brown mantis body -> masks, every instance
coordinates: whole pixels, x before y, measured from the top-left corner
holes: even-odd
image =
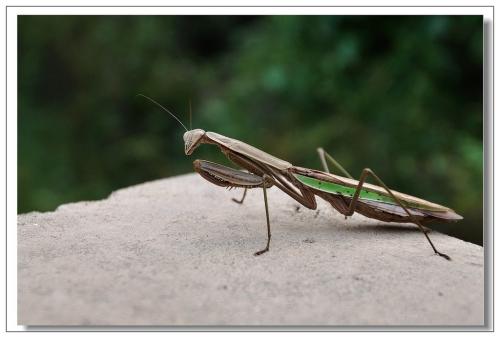
[[[208,181],[219,186],[245,188],[242,200],[233,200],[241,204],[246,196],[246,190],[250,188],[263,188],[268,234],[266,247],[254,254],[259,255],[269,250],[271,234],[266,190],[274,185],[301,204],[310,209],[317,209],[315,195],[329,202],[337,211],[346,216],[351,216],[355,211],[367,217],[387,222],[403,222],[416,224],[424,234],[435,253],[447,259],[451,259],[436,249],[425,230],[424,224],[439,221],[456,221],[463,218],[449,208],[408,195],[390,190],[374,172],[367,168],[363,170],[358,181],[354,180],[334,159],[320,148],[318,150],[325,172],[295,166],[283,160],[277,158],[243,142],[211,132],[206,132],[200,129],[196,129],[185,132],[184,137],[186,155],[191,155],[200,144],[212,144],[217,146],[227,157],[231,161],[242,168],[246,169],[249,173],[202,160],[194,160],[194,170]],[[351,178],[330,174],[326,163],[327,159]],[[380,186],[365,183],[368,176],[373,177]]]
[[[390,190],[380,178],[369,168],[363,169],[359,180],[355,180],[336,160],[322,149],[318,147],[318,152],[325,171],[303,168],[291,164],[243,142],[212,132],[207,132],[201,129],[188,130],[176,116],[151,98],[139,94],[163,108],[183,126],[186,131],[183,137],[185,144],[185,155],[191,155],[200,144],[215,144],[229,160],[249,172],[241,171],[218,164],[202,160],[194,160],[194,170],[211,183],[224,187],[234,187],[245,188],[241,200],[232,199],[239,204],[243,203],[249,188],[263,188],[267,227],[267,243],[265,248],[254,254],[259,255],[268,251],[271,237],[267,193],[268,188],[275,186],[309,209],[317,209],[316,196],[326,200],[340,213],[348,217],[356,212],[370,218],[386,222],[415,223],[423,233],[436,254],[449,260],[449,256],[438,251],[430,239],[424,225],[435,221],[454,222],[463,218],[449,208],[412,196]],[[330,161],[344,176],[330,174],[326,160]],[[379,185],[365,183],[368,176],[372,176]]]

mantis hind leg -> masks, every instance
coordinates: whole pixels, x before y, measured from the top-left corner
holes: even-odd
[[[447,255],[438,251],[435,247],[427,233],[428,232],[421,222],[415,218],[405,206],[403,202],[397,197],[396,197],[383,181],[369,168],[365,168],[362,172],[359,181],[358,185],[356,189],[353,197],[349,205],[349,211],[344,215],[350,216],[354,213],[357,201],[358,203],[360,193],[364,183],[368,175],[372,176],[377,182],[381,186],[386,190],[391,197],[408,215],[414,224],[416,224],[425,236],[427,240],[436,254],[448,260],[452,259]]]
[[[344,175],[352,179],[354,178],[342,167],[339,162],[338,162],[329,154],[322,148],[320,147],[321,148],[317,148],[317,150],[325,172],[330,173],[330,172],[326,159],[328,159],[334,166],[336,168]]]

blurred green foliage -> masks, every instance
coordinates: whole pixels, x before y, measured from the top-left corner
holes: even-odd
[[[482,57],[482,16],[123,16],[20,16],[18,23],[18,213],[52,210],[62,203],[103,198],[115,189],[147,181],[192,171],[191,159],[183,154],[182,128],[164,112],[136,94],[143,93],[176,111],[187,125],[189,100],[193,102],[193,126],[217,132],[244,141],[300,166],[321,168],[315,149],[322,145],[356,177],[364,167],[370,167],[392,188],[451,207],[464,216],[464,221],[450,225],[435,225],[437,229],[482,245],[482,170],[482,122]],[[194,156],[228,163],[213,146],[199,147]]]

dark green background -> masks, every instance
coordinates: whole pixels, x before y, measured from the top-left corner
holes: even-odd
[[[192,171],[192,159],[203,158],[227,163],[214,147],[200,147],[191,159],[183,153],[182,128],[164,112],[136,94],[142,93],[152,97],[177,112],[181,120],[188,124],[188,101],[193,104],[193,126],[213,131],[242,140],[297,165],[321,169],[315,149],[320,145],[332,153],[356,178],[364,167],[371,167],[391,188],[449,206],[466,218],[457,224],[436,224],[434,228],[482,245],[482,122],[482,16],[404,16],[398,17],[346,16],[22,16],[18,18],[19,37],[18,44],[18,213],[53,210],[62,203],[104,198],[115,189],[139,183]]]

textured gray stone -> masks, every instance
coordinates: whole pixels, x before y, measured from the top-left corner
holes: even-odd
[[[193,174],[141,184],[117,191],[105,200],[62,205],[54,212],[18,215],[18,323],[24,325],[484,325],[483,248],[436,232],[429,234],[438,248],[452,257],[452,262],[434,255],[423,235],[411,225],[385,224],[356,215],[347,220],[319,198],[318,212],[306,209],[277,189],[270,189],[269,196],[272,236],[270,252],[256,258],[252,253],[266,246],[266,229],[262,193],[260,189],[250,191],[243,206],[231,202],[230,197],[241,197],[241,190],[228,191],[210,184]]]

